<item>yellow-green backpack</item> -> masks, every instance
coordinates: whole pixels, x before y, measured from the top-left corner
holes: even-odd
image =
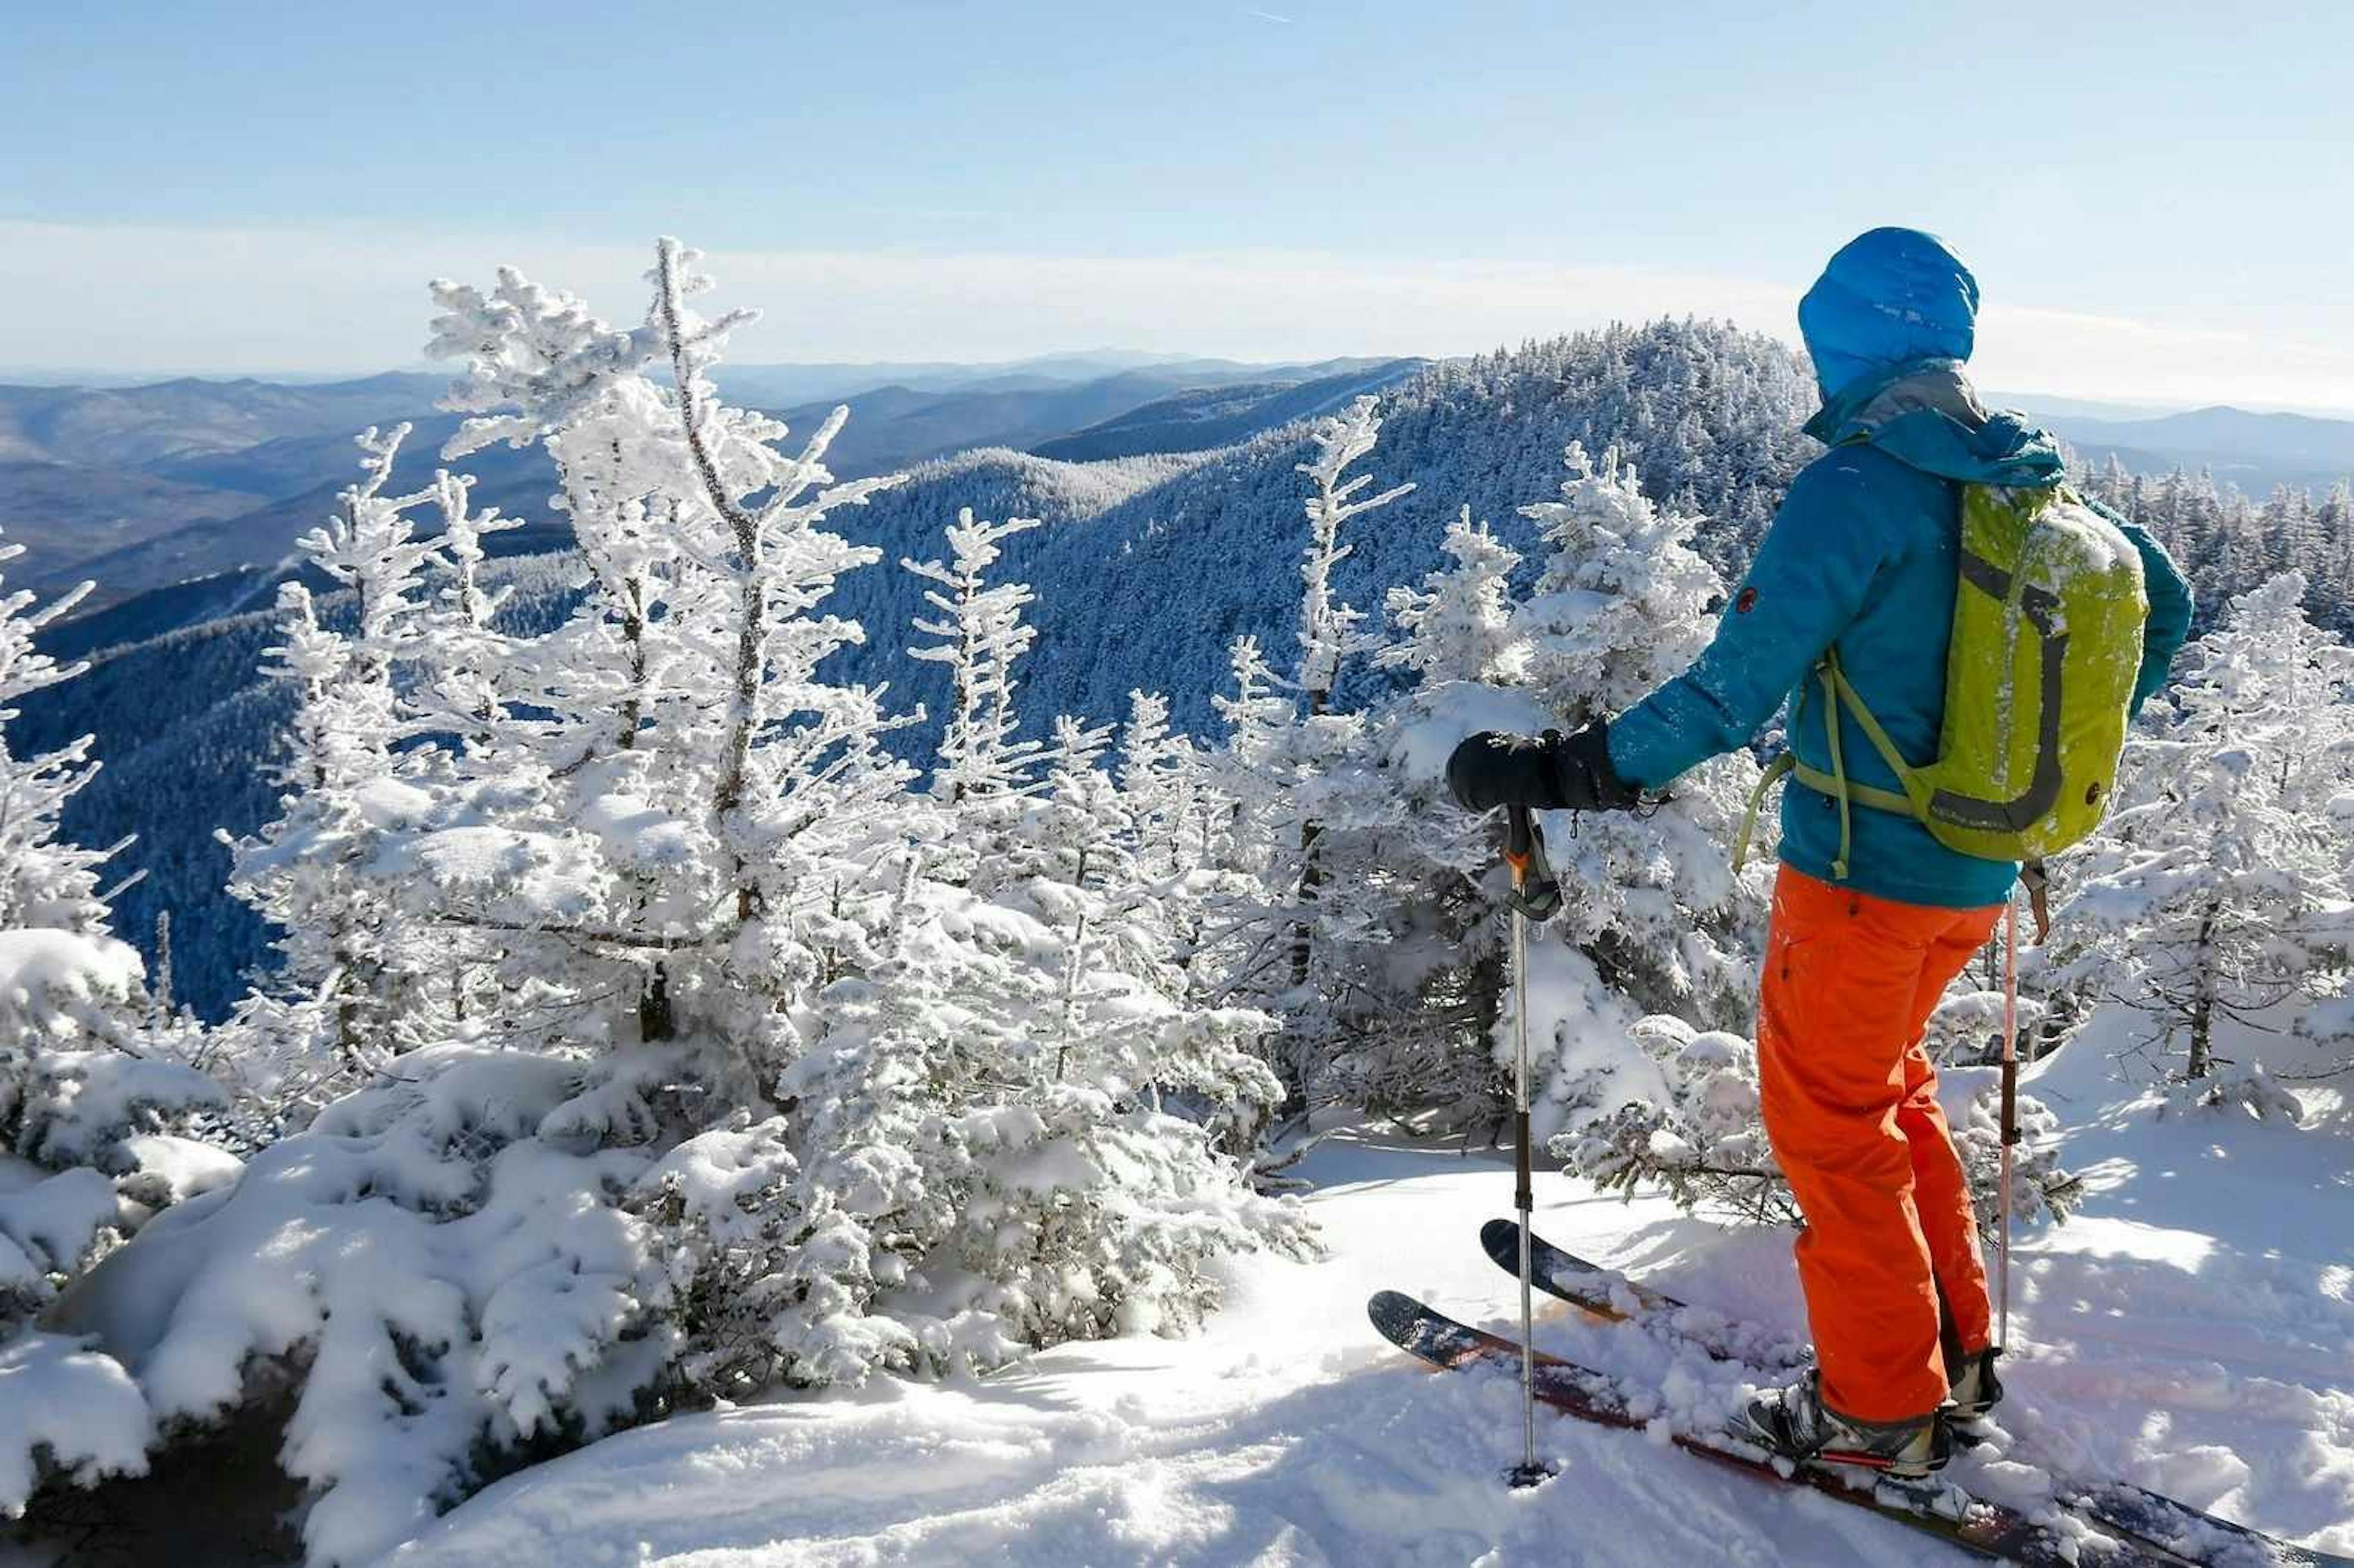
[[[1914,816],[1944,845],[1980,859],[2036,861],[2089,836],[2102,818],[2114,785],[2139,665],[2147,604],[2139,554],[2120,531],[2065,484],[2035,488],[1967,484],[1963,492],[1958,577],[1938,758],[1923,767],[1907,764],[1847,680],[1833,646],[1816,667],[1821,693],[1821,709],[1832,769],[1827,773],[1784,755],[1761,781],[1756,800],[1783,772],[1840,802],[1842,847],[1833,874],[1846,877],[1850,803]],[[1902,794],[1847,779],[1837,715],[1843,707],[1902,783]]]

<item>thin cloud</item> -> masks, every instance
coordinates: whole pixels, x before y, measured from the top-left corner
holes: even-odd
[[[737,358],[748,361],[992,360],[1108,345],[1260,360],[1305,360],[1341,355],[1469,353],[1622,319],[1692,315],[1728,319],[1793,340],[1795,302],[1806,281],[1488,258],[1444,259],[1266,250],[1204,252],[1147,258],[978,252],[739,250],[715,244],[709,261],[726,303],[764,306],[764,320],[737,337]],[[91,369],[355,372],[418,363],[429,312],[424,283],[440,275],[486,282],[500,262],[581,296],[608,319],[632,322],[642,313],[651,242],[588,245],[531,235],[419,235],[416,231],[318,226],[275,229],[63,225],[0,220],[0,340],[11,363]],[[2354,410],[2354,333],[2289,342],[2257,333],[1997,302],[1982,317],[1976,366],[1987,385],[2128,402],[2224,401]]]
[[[1243,14],[1262,19],[1268,22],[1287,26],[1296,25],[1296,18],[1252,7],[1241,7]]]

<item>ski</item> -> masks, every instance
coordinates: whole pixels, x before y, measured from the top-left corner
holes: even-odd
[[[1734,1319],[1696,1308],[1562,1249],[1532,1233],[1530,1237],[1533,1285],[1593,1317],[1614,1322],[1656,1323],[1717,1360],[1769,1369],[1787,1369],[1808,1364],[1812,1357],[1808,1349]],[[1520,1230],[1515,1221],[1499,1218],[1486,1223],[1480,1233],[1481,1245],[1492,1261],[1517,1276]]]
[[[1777,1485],[1802,1486],[1987,1557],[2031,1568],[2199,1568],[2198,1562],[2140,1539],[2083,1538],[2051,1528],[1943,1481],[1904,1483],[1860,1472],[1811,1465],[1787,1466],[1731,1433],[1676,1432],[1671,1441],[1693,1455]],[[1454,1370],[1484,1364],[1516,1372],[1522,1349],[1508,1339],[1463,1324],[1402,1293],[1384,1290],[1368,1301],[1368,1318],[1385,1339],[1435,1368]],[[1552,1409],[1606,1426],[1643,1432],[1651,1420],[1636,1413],[1613,1380],[1597,1372],[1540,1351],[1535,1365],[1535,1398]]]
[[[2055,1500],[2107,1529],[2125,1533],[2216,1568],[2354,1568],[2353,1559],[2287,1542],[2127,1482],[2061,1480]],[[1588,1315],[1609,1321],[1659,1325],[1718,1360],[1755,1365],[1773,1364],[1743,1349],[1746,1337],[1740,1327],[1560,1248],[1532,1233],[1532,1284]],[[1517,1276],[1520,1231],[1515,1221],[1498,1218],[1482,1226],[1480,1244],[1493,1262]],[[1798,1365],[1803,1358],[1792,1355],[1778,1364]]]

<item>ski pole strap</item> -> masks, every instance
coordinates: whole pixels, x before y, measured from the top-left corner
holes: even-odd
[[[2020,882],[2028,891],[2030,905],[2035,926],[2035,941],[2040,946],[2047,942],[2050,932],[2049,878],[2044,863],[2039,859],[2025,862],[2020,870]]]

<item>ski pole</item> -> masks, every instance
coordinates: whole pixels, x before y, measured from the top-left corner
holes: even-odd
[[[2007,1346],[2009,1300],[2013,1148],[2020,1139],[2016,1110],[2017,1052],[2018,908],[2015,894],[2007,898],[2004,917],[2005,940],[2003,1032],[2001,1070],[1999,1265],[1999,1346]]]
[[[1504,856],[1512,878],[1512,955],[1515,1015],[1514,1107],[1515,1114],[1516,1183],[1515,1204],[1519,1220],[1519,1276],[1522,1338],[1524,1447],[1523,1463],[1508,1477],[1515,1489],[1535,1485],[1551,1473],[1537,1461],[1534,1441],[1532,1303],[1532,1183],[1530,1142],[1530,1054],[1528,1042],[1529,990],[1527,962],[1527,935],[1532,896],[1542,899],[1549,890],[1549,874],[1532,888],[1533,869],[1542,863],[1542,844],[1531,811],[1522,805],[1510,807]]]

